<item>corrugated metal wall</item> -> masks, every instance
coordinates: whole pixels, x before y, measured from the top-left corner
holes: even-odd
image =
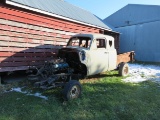
[[[147,23],[147,22],[151,22],[155,21],[160,20],[160,6],[154,5],[143,5],[133,4],[129,4],[127,5],[121,9],[111,15],[103,20],[104,22],[108,23],[114,27],[116,28],[119,27],[127,26],[131,25]]]
[[[43,64],[45,60],[49,60],[53,59],[56,55],[58,47],[55,45],[65,45],[67,41],[70,36],[76,33],[99,33],[100,30],[96,28],[78,24],[58,19],[52,17],[46,17],[42,15],[39,15],[35,13],[27,12],[6,6],[4,4],[0,4],[0,72],[9,71],[19,70],[23,70],[28,69],[29,66],[39,65]]]
[[[136,54],[135,56],[136,60],[141,61],[156,62],[160,62],[160,21],[155,21],[157,22],[152,22],[135,25],[122,27],[115,29],[120,32],[121,32],[120,39],[120,52],[125,52],[129,51],[134,50]]]
[[[113,27],[114,25],[115,30],[120,32],[120,52],[127,52],[133,50],[134,50],[136,54],[135,56],[136,60],[140,61],[155,62],[160,62],[160,46],[159,48],[160,42],[160,11],[160,6],[156,5],[143,5],[133,4],[129,4],[124,7],[111,15],[103,20],[103,21],[112,25]]]

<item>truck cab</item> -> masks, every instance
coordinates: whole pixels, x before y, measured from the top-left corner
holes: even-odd
[[[103,72],[111,70],[114,70],[117,66],[117,54],[114,43],[114,39],[112,36],[99,34],[78,34],[73,36],[69,39],[69,40],[66,47],[59,50],[58,56],[62,58],[65,58],[67,63],[75,70],[75,73],[80,73],[86,76],[94,75]]]

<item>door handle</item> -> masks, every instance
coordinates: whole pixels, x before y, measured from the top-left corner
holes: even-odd
[[[106,54],[108,54],[108,52],[103,52]]]

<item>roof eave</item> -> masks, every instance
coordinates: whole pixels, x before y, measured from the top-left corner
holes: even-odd
[[[86,23],[79,21],[69,18],[55,14],[51,13],[41,10],[27,6],[17,3],[12,1],[6,0],[6,4],[12,5],[18,7],[33,11],[37,12],[51,16],[62,19],[70,21],[77,23],[78,23],[89,26],[94,27],[101,29],[108,30],[108,31],[112,31],[113,30],[102,27],[87,23]]]

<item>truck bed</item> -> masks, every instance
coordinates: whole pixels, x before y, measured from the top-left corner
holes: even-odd
[[[135,53],[134,51],[129,51],[131,52],[128,52],[120,54],[117,55],[117,65],[122,62],[133,62],[134,61],[134,57]]]

